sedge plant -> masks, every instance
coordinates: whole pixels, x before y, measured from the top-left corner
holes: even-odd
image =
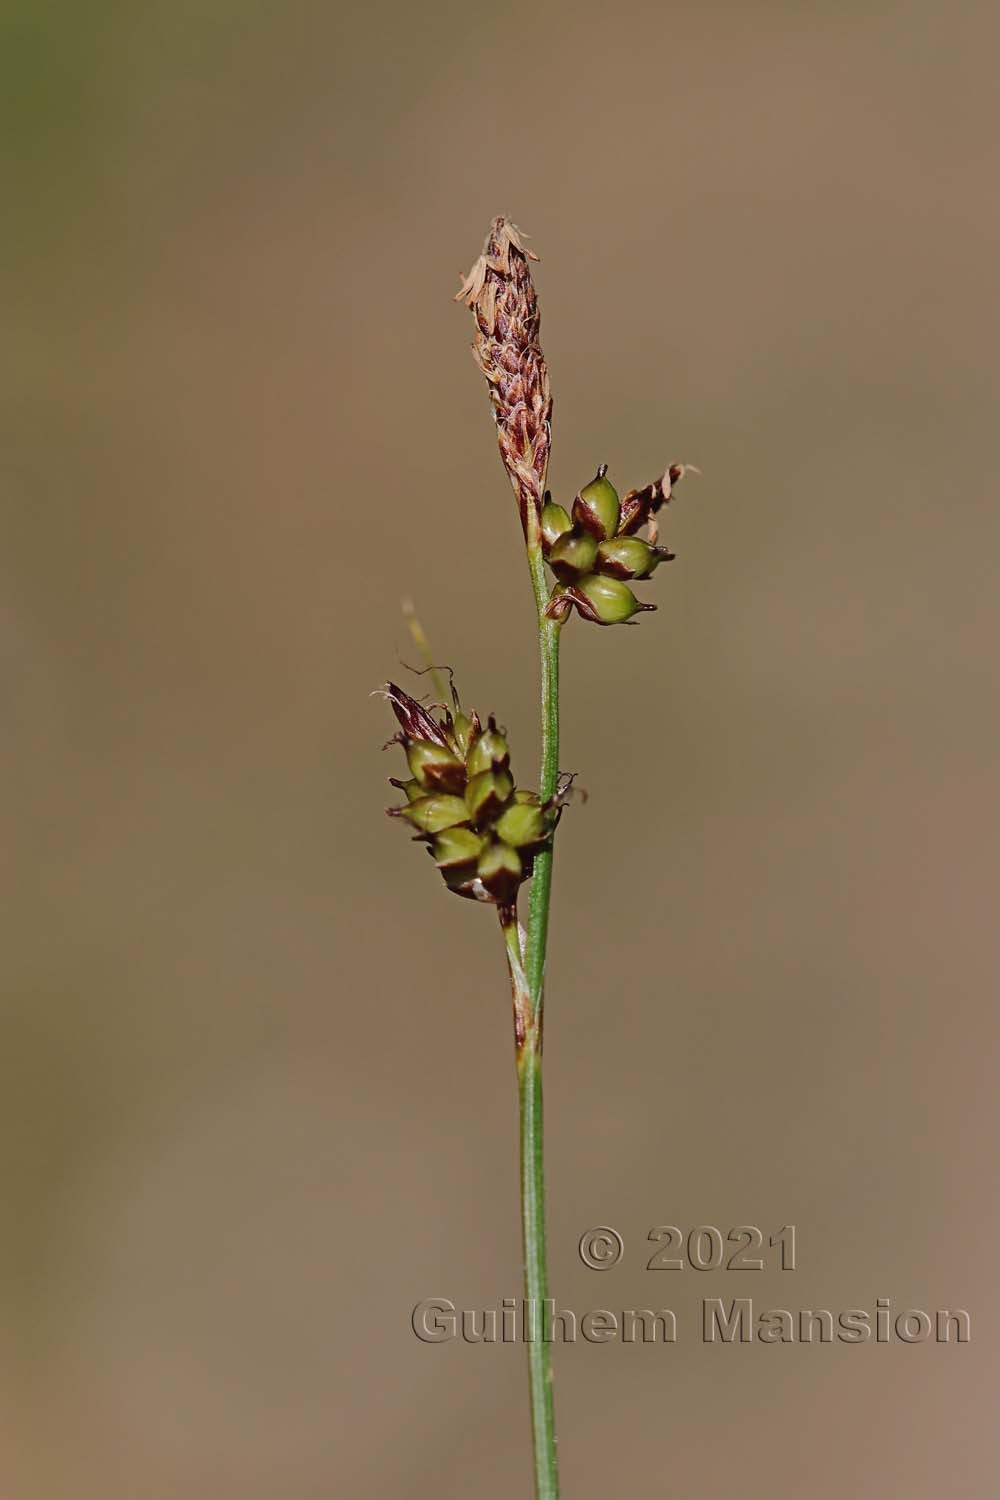
[[[549,372],[539,341],[540,314],[530,264],[537,259],[508,218],[494,219],[484,248],[456,295],[474,314],[474,356],[488,384],[502,460],[515,494],[534,597],[540,660],[541,767],[537,792],[519,787],[514,778],[507,738],[495,719],[464,709],[455,688],[427,707],[392,682],[383,690],[400,727],[391,741],[404,749],[409,775],[392,781],[406,799],[388,812],[406,823],[428,850],[449,891],[494,908],[502,931],[511,990],[519,1107],[521,1216],[530,1406],[536,1500],[557,1500],[559,1485],[553,1409],[551,1336],[543,1321],[548,1288],[545,1222],[542,1072],[546,950],[556,834],[573,780],[559,771],[559,655],[561,632],[574,611],[587,625],[623,625],[656,605],[639,600],[629,585],[647,580],[672,555],[658,539],[658,515],[687,469],[674,463],[656,480],[619,498],[603,464],[566,507],[554,501],[546,487],[551,441],[552,399]],[[530,881],[526,926],[519,917],[520,887]],[[416,641],[429,657],[419,626],[410,618]]]

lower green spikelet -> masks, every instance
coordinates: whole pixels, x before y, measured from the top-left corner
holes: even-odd
[[[562,809],[559,796],[544,805],[535,792],[517,788],[509,768],[510,752],[507,739],[491,715],[484,726],[477,713],[465,714],[455,696],[452,708],[440,704],[427,709],[398,686],[388,682],[384,690],[400,727],[391,741],[403,747],[411,777],[404,781],[390,778],[391,783],[406,794],[407,804],[387,809],[390,816],[403,818],[415,831],[416,840],[425,843],[449,891],[505,909],[515,906],[520,885],[531,876],[535,854],[549,846]]]

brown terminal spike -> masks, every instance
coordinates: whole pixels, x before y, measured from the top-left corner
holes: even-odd
[[[475,317],[474,355],[488,382],[497,427],[500,452],[517,499],[523,529],[527,536],[530,512],[541,515],[551,440],[552,399],[547,365],[539,343],[540,315],[529,262],[539,258],[524,246],[520,231],[505,216],[494,219],[483,251],[464,280],[455,300],[467,303]]]

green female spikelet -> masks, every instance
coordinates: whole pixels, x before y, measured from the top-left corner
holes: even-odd
[[[594,479],[581,489],[574,502],[571,514],[547,498],[540,516],[541,541],[546,561],[557,581],[545,610],[551,618],[564,621],[574,607],[582,619],[601,625],[625,623],[640,612],[656,609],[654,604],[639,601],[628,585],[632,581],[648,579],[662,562],[672,560],[674,555],[658,542],[657,511],[670,500],[673,488],[691,466],[673,464],[660,478],[640,490],[629,491],[622,500],[607,476],[607,466],[601,465]],[[645,539],[635,535],[644,525],[648,529]]]
[[[514,907],[520,885],[531,876],[534,855],[549,844],[560,813],[559,798],[544,806],[536,793],[516,788],[511,771],[508,741],[491,715],[485,727],[477,714],[466,715],[455,697],[454,712],[440,705],[433,713],[391,682],[383,689],[401,728],[389,743],[399,743],[406,755],[410,778],[389,780],[406,795],[406,805],[387,809],[390,816],[402,818],[415,830],[415,839],[425,843],[448,888],[459,895],[507,908]]]

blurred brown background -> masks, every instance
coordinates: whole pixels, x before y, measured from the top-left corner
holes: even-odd
[[[566,1495],[987,1496],[995,1490],[995,888],[997,875],[995,502],[1000,22],[981,3],[430,6],[21,0],[3,6],[6,194],[1,667],[8,930],[4,944],[0,1491],[13,1497],[234,1500],[527,1495],[529,1470],[522,1348],[418,1344],[409,1310],[431,1294],[477,1309],[519,1294],[513,1067],[501,949],[490,915],[449,898],[418,850],[386,819],[389,714],[369,692],[411,656],[398,603],[409,592],[469,701],[509,724],[521,778],[533,782],[537,740],[530,594],[466,314],[449,300],[497,211],[531,232],[557,403],[552,485],[565,498],[604,460],[626,488],[678,458],[702,465],[666,518],[678,559],[649,590],[661,608],[632,631],[566,630],[563,761],[591,791],[560,833],[551,959],[547,1085],[554,1291],[571,1308],[673,1306],[682,1329],[675,1348],[577,1345],[557,1352],[557,1405]],[[696,1336],[699,1299],[743,1295],[764,1306],[968,1308],[969,1346],[705,1347]],[[798,1225],[799,1270],[766,1276],[645,1272],[650,1226]],[[600,1223],[625,1236],[624,1263],[602,1276],[579,1264],[578,1235]]]

